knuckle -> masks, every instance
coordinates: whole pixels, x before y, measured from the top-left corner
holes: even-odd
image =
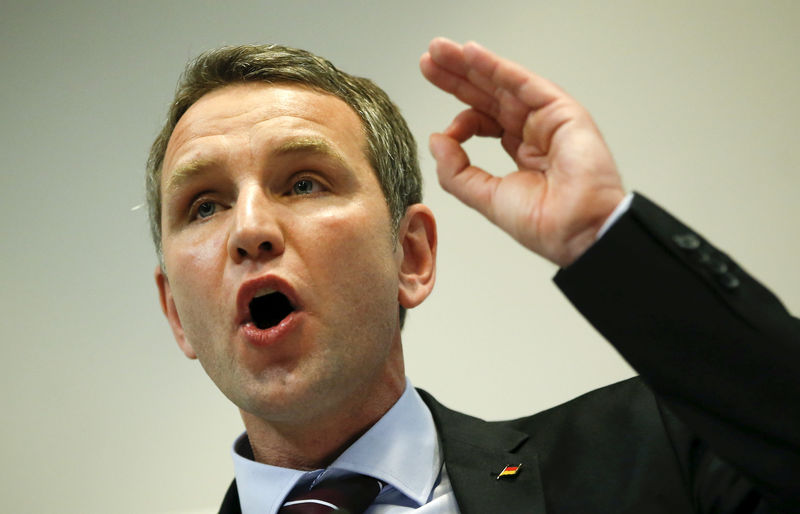
[[[450,178],[442,174],[438,174],[438,181],[440,185],[443,190],[449,193],[453,193],[455,189],[453,182]]]

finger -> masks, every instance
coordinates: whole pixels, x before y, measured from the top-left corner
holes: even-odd
[[[444,190],[452,194],[462,202],[480,212],[490,219],[492,201],[500,179],[491,175],[482,169],[471,165],[467,154],[456,140],[444,134],[432,134],[430,138],[430,150],[437,163],[437,173],[440,183]]]
[[[433,84],[446,92],[450,93],[463,102],[475,108],[491,114],[497,111],[497,106],[495,100],[492,96],[473,84],[463,75],[459,74],[463,69],[464,57],[452,56],[452,49],[448,46],[447,51],[443,53],[433,50],[423,55],[420,60],[420,68],[424,76]]]
[[[459,76],[465,76],[468,70],[468,66],[463,51],[462,45],[446,38],[442,37],[436,37],[430,42],[428,52],[438,65]]]
[[[518,64],[498,56],[475,42],[468,42],[463,48],[464,59],[469,69],[467,73],[472,79],[473,84],[483,81],[485,89],[487,81],[495,86],[509,91],[532,109],[536,110],[562,96],[567,96],[565,92],[555,84],[544,78],[531,72]],[[481,78],[472,77],[472,73]]]
[[[499,90],[504,86],[498,84],[490,75],[484,75],[483,71],[478,72],[468,60],[464,51],[467,45],[462,45],[443,37],[438,37],[431,41],[428,53],[436,64],[459,77],[466,80],[473,85],[490,96],[496,99],[503,93]],[[467,44],[476,46],[484,52],[498,60],[503,61],[503,59],[474,42]],[[530,74],[527,70],[515,64],[523,72]]]
[[[445,135],[454,139],[461,144],[473,136],[501,138],[501,144],[510,157],[515,160],[517,159],[517,152],[522,140],[519,132],[510,131],[492,117],[473,109],[468,109],[458,115],[444,132]]]
[[[494,137],[498,138],[503,136],[504,131],[502,126],[492,117],[474,109],[467,109],[456,116],[451,124],[444,132],[445,135],[454,139],[461,144],[473,136],[488,137]]]
[[[440,66],[435,62],[430,54],[424,54],[420,61],[420,68],[423,74],[430,82],[444,91],[453,95],[464,103],[481,110],[488,111],[493,108],[494,101],[490,95],[488,95],[473,85],[463,77],[456,74]]]
[[[501,139],[501,144],[505,151],[516,161],[518,157],[518,149],[522,143],[522,139],[517,135],[513,133],[509,132],[505,132]]]
[[[424,54],[420,61],[420,68],[428,80],[445,91],[450,93],[466,104],[497,119],[506,129],[521,133],[526,114],[530,111],[530,107],[517,99],[506,90],[498,90],[496,99],[473,85],[462,77],[457,76],[440,67],[433,62],[429,54]]]
[[[439,87],[451,93],[474,108],[492,116],[507,130],[521,135],[524,122],[532,106],[518,98],[516,93],[497,84],[491,73],[487,73],[485,66],[476,68],[470,64],[465,53],[466,46],[462,46],[445,38],[440,37],[433,40],[430,45],[430,52],[424,55],[420,64],[426,77]],[[480,52],[497,61],[503,60],[477,44],[471,43]],[[522,74],[534,76],[534,75],[509,61]],[[558,90],[557,86],[552,86]]]

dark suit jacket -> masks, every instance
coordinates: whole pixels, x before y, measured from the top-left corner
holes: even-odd
[[[432,412],[442,442],[445,464],[462,514],[521,513],[737,513],[800,512],[800,321],[790,316],[777,299],[731,260],[677,220],[638,194],[628,212],[579,260],[557,274],[555,281],[578,309],[640,373],[640,377],[609,386],[530,417],[501,422],[486,422],[445,408],[424,391],[420,393]],[[240,512],[234,481],[219,512]],[[519,475],[511,479],[495,479],[505,464],[524,464]]]

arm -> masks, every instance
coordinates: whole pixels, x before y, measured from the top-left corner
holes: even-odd
[[[587,111],[554,84],[472,43],[462,45],[438,38],[421,60],[422,72],[431,82],[469,105],[442,134],[432,134],[430,144],[442,186],[518,240],[521,244],[564,268],[556,280],[569,297],[644,377],[666,404],[717,452],[748,476],[774,503],[800,502],[800,418],[798,414],[800,345],[800,324],[786,313],[777,300],[723,255],[732,272],[716,274],[690,248],[681,248],[672,238],[690,230],[640,196],[631,209],[593,246],[598,229],[624,195],[612,157]],[[497,137],[520,169],[500,178],[472,165],[460,144],[475,135]],[[701,240],[716,263],[721,255]],[[692,461],[686,466],[702,472]],[[731,277],[739,283],[730,289]]]
[[[662,401],[704,443],[695,443],[683,433],[687,428],[666,419],[677,451],[699,504],[706,507],[735,498],[746,502],[746,490],[730,470],[712,455],[716,453],[747,476],[773,505],[786,505],[787,512],[796,512],[800,503],[800,381],[797,374],[800,361],[800,321],[790,315],[776,298],[726,255],[712,247],[704,238],[642,196],[636,195],[629,211],[593,246],[571,266],[558,272],[555,282],[581,312],[641,374]]]

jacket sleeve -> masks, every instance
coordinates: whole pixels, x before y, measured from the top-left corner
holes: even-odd
[[[705,239],[638,193],[627,212],[581,258],[557,274],[554,280],[573,304],[642,376],[665,406],[665,426],[674,434],[691,431],[695,438],[676,438],[676,451],[686,470],[688,482],[698,497],[698,504],[712,510],[725,501],[726,490],[740,490],[739,476],[752,483],[756,492],[781,511],[800,512],[800,321],[789,314],[777,298],[723,253],[711,246]]]

